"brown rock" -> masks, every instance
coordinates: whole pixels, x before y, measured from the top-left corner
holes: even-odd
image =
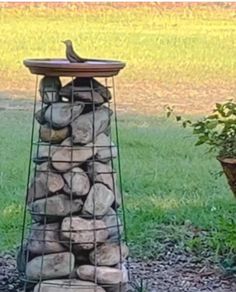
[[[79,196],[79,197],[82,196],[86,195],[89,191],[90,187],[90,184],[89,179],[87,175],[81,168],[77,167],[75,167],[69,172],[64,174],[63,176],[66,182],[65,186],[64,187],[64,191],[69,194],[72,192],[72,195]]]
[[[95,183],[91,188],[89,193],[84,203],[83,210],[81,211],[85,214],[89,214],[97,216],[102,216],[106,214],[114,201],[114,195],[111,190],[110,190],[104,185],[100,183]]]
[[[96,248],[96,251],[94,250],[90,253],[89,258],[91,263],[95,265],[95,257],[97,265],[102,266],[113,266],[123,261],[128,255],[128,248],[126,245],[122,244],[121,246],[111,243],[106,243]]]
[[[92,265],[82,265],[77,269],[77,273],[80,279],[84,280],[93,281],[97,278],[97,283],[102,284],[117,284],[122,282],[122,278],[123,276],[122,271],[116,268],[107,267],[99,266],[101,267],[96,267]]]
[[[93,145],[92,144],[88,144],[85,146],[75,146],[71,147],[72,143],[71,139],[69,138],[68,138],[61,143],[62,147],[57,147],[57,149],[52,156],[52,163],[54,168],[60,171],[67,171],[73,167],[81,165],[83,163],[94,155],[96,154],[96,148],[93,149]]]
[[[73,269],[74,269],[75,259],[73,254],[68,252],[60,252],[62,253],[47,254],[49,255],[39,256],[34,258],[29,262],[27,263],[26,270],[26,275],[27,279],[35,280],[44,279],[53,279],[68,276]]]
[[[76,249],[83,249],[88,250],[93,248],[94,246],[94,242],[100,243],[105,242],[108,236],[108,231],[107,231],[105,223],[101,220],[89,220],[76,216],[75,216],[71,218],[69,217],[63,219],[61,230],[62,228],[62,237],[70,239],[73,243],[73,247]]]
[[[81,210],[82,206],[82,201],[79,199],[75,199],[71,202],[69,197],[68,196],[63,194],[58,194],[60,195],[54,195],[54,196],[43,199],[38,200],[32,203],[31,203],[30,207],[32,214],[32,218],[36,221],[38,222],[43,220],[44,216],[46,216],[50,221],[54,221],[58,217],[64,217],[72,213],[72,214]]]
[[[57,130],[52,128],[51,128],[49,124],[44,124],[46,125],[41,125],[40,128],[39,135],[41,140],[45,142],[55,143],[59,143],[61,142],[69,136],[69,127],[62,128]]]
[[[92,142],[93,140],[93,120],[95,121],[94,126],[94,134],[95,138],[101,133],[105,131],[109,125],[110,119],[111,114],[112,116],[112,112],[109,108],[105,107],[101,107],[96,110],[95,110],[94,114],[91,112],[84,114],[80,116],[73,121],[71,125],[72,126],[72,130],[73,142],[76,143],[86,144]]]
[[[76,118],[80,115],[83,110],[84,106],[83,104],[78,103],[74,105],[68,103],[58,102],[60,103],[55,103],[50,105],[47,109],[45,113],[45,119],[52,127],[59,128],[63,128],[67,126]]]
[[[85,292],[105,292],[105,290],[101,287],[95,284],[95,283],[84,281],[73,279],[68,280],[64,279],[62,280],[54,280],[42,282],[40,286],[37,284],[34,289],[34,292]]]
[[[60,225],[59,223],[43,224],[37,224],[37,223],[32,225],[28,240],[28,248],[31,253],[36,254],[43,254],[56,253],[61,252],[66,250],[64,246],[58,241],[60,241],[59,236]]]

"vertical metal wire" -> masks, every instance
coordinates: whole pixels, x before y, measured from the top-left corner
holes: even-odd
[[[71,275],[72,271],[71,272],[72,266],[72,226],[72,213],[73,195],[73,152],[74,148],[73,145],[73,141],[71,137],[70,147],[70,154],[71,152],[70,163],[71,163],[69,171],[70,173],[70,195],[70,222],[69,227],[70,225],[69,232],[69,250],[70,254],[69,259],[69,275]],[[74,79],[72,76],[72,82],[71,80],[72,85],[72,89],[71,94],[72,94],[71,98],[71,102],[70,100],[72,106],[71,113],[71,122],[73,121],[74,107]]]
[[[39,277],[39,281],[38,292],[40,291],[41,287],[42,280],[43,268],[45,253],[46,241],[45,243],[46,233],[47,227],[46,229],[47,221],[47,210],[48,196],[49,184],[48,186],[49,176],[51,171],[50,169],[51,151],[52,137],[51,133],[52,129],[53,113],[53,100],[52,100],[51,104],[49,99],[50,107],[50,121],[49,125],[50,131],[50,135],[48,143],[49,143],[48,154],[48,158],[46,172],[46,183],[45,181],[46,187],[46,197],[44,197],[45,202],[44,206],[43,221],[43,228],[42,232],[43,236],[43,249],[41,255],[40,253],[41,258],[40,273]],[[45,96],[44,86],[43,89],[43,100]],[[42,99],[42,105],[43,103],[44,99],[43,101]],[[53,97],[53,92],[51,92],[52,94]],[[41,221],[40,219],[40,223],[41,225]]]
[[[96,124],[95,115],[95,108],[94,91],[93,80],[94,79],[90,78],[90,85],[92,101],[92,110],[93,114],[92,125],[92,177],[93,195],[93,223],[94,229],[93,227],[94,239],[94,262],[95,270],[94,272],[95,292],[97,291],[97,251],[96,226],[96,211],[95,213],[96,205],[96,197],[95,178],[95,138],[96,140],[95,133],[95,122]]]
[[[119,268],[121,271],[122,273],[122,257],[121,240],[121,236],[119,218],[118,212],[117,195],[117,188],[115,179],[113,155],[113,148],[114,148],[112,144],[112,133],[111,116],[109,112],[108,111],[108,116],[110,128],[109,135],[110,145],[108,146],[110,151],[111,163],[112,173],[111,171],[112,183],[112,190],[114,194],[115,200],[114,199],[114,204],[116,220],[116,224],[118,235],[119,256],[119,264],[120,264]],[[109,110],[110,109],[111,101],[109,101],[109,95],[108,82],[106,77],[105,79],[106,95],[108,106]],[[121,291],[122,282],[120,282],[119,285],[119,290]]]
[[[122,181],[121,161],[120,150],[120,143],[119,136],[118,121],[116,103],[116,97],[115,84],[114,77],[112,77],[112,86],[114,105],[114,111],[115,131],[116,136],[117,154],[118,167],[119,175],[119,183],[121,199],[121,204],[123,221],[124,233],[124,239],[127,246],[128,246],[128,242],[127,229],[124,202],[123,186]],[[130,272],[129,261],[129,257],[128,255],[127,262],[128,277],[130,280]]]
[[[24,246],[25,230],[26,224],[27,216],[27,205],[29,194],[29,186],[31,174],[32,160],[33,149],[33,145],[35,126],[35,116],[37,100],[38,77],[38,76],[36,75],[35,87],[34,102],[32,120],[32,126],[31,133],[30,148],[29,159],[28,170],[26,192],[25,202],[24,209],[23,220],[22,231],[21,246],[20,250],[21,262],[24,255],[24,261],[25,259],[24,266],[25,264],[24,271],[24,275],[26,272],[26,266],[29,259],[29,251],[26,244],[26,254],[24,250]],[[26,291],[28,282],[26,280],[24,283],[24,291]]]

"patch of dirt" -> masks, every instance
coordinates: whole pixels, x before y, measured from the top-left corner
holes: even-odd
[[[156,80],[138,80],[127,82],[127,79],[117,78],[116,83],[116,96],[117,108],[119,111],[131,113],[137,113],[149,115],[164,114],[166,105],[174,106],[175,112],[179,114],[192,115],[199,115],[211,112],[216,102],[222,102],[231,99],[236,100],[236,83],[214,80],[214,82],[208,82],[205,84],[198,85],[194,83],[177,82],[174,84],[164,84]],[[34,93],[24,90],[22,91],[0,91],[0,109],[6,108],[7,109],[29,109],[30,104],[32,107]],[[33,82],[31,87],[27,88],[34,88]]]
[[[236,276],[224,274],[210,259],[199,260],[199,258],[186,253],[173,250],[165,253],[157,260],[150,260],[145,262],[135,259],[131,259],[129,265],[132,283],[136,285],[136,291],[138,291],[142,278],[143,280],[143,284],[146,289],[145,291],[156,292],[207,292],[211,291],[218,292],[231,292],[236,291]],[[17,292],[22,291],[23,284],[19,279],[19,275],[16,269],[15,256],[15,251],[0,255],[0,292]]]
[[[199,115],[211,112],[216,102],[223,102],[230,99],[236,100],[236,83],[228,83],[217,81],[200,85],[192,83],[187,83],[165,84],[158,82],[148,80],[138,81],[132,81],[129,83],[121,81],[117,78],[117,99],[118,109],[124,109],[128,112],[136,112],[149,115],[164,114],[166,104],[174,107],[176,113],[188,115]]]

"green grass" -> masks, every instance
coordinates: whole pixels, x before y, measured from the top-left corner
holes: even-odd
[[[220,167],[214,156],[207,153],[204,147],[195,148],[193,144],[194,140],[189,133],[175,124],[160,117],[129,116],[122,114],[119,119],[123,177],[123,184],[125,196],[128,237],[132,250],[132,254],[143,257],[158,256],[162,250],[166,241],[171,241],[183,248],[198,252],[206,250],[213,254],[227,256],[234,250],[236,245],[235,230],[235,222],[236,204],[224,177],[215,178],[215,173],[220,171]],[[28,163],[28,157],[30,136],[31,114],[27,112],[15,111],[1,111],[0,153],[1,161],[0,186],[0,210],[1,214],[0,227],[0,250],[12,248],[20,239],[23,214],[24,197]]]
[[[235,50],[234,41],[236,37],[235,14],[233,6],[220,5],[193,6],[168,9],[163,5],[146,4],[134,7],[116,9],[110,5],[100,5],[100,9],[90,4],[68,5],[61,8],[57,7],[45,8],[43,4],[38,7],[6,8],[0,9],[1,45],[0,65],[1,71],[1,89],[22,90],[24,82],[25,89],[32,89],[29,74],[22,64],[23,59],[30,57],[64,57],[64,46],[60,41],[68,38],[73,40],[76,47],[83,57],[116,58],[127,62],[127,68],[120,78],[126,82],[132,79],[140,82],[144,79],[168,83],[203,82],[215,80],[234,81],[236,71]]]

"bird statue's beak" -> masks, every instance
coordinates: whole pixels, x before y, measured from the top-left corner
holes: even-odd
[[[61,41],[61,42],[65,44],[65,41]]]

